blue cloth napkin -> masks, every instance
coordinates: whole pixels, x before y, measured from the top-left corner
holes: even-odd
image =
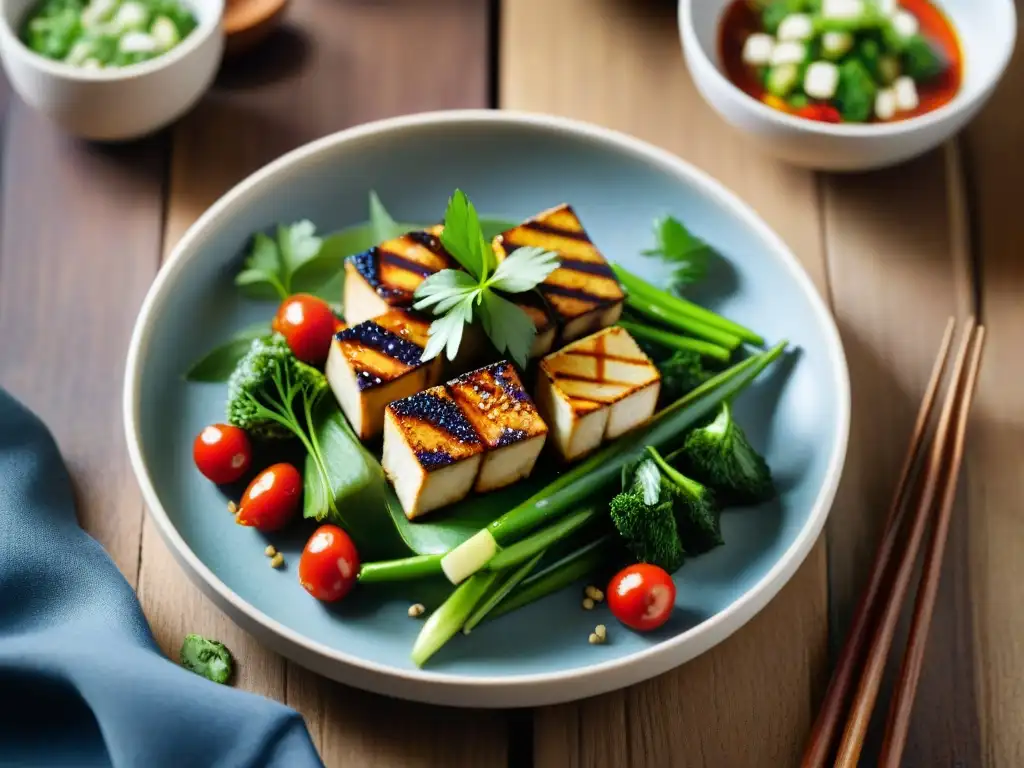
[[[55,443],[42,423],[0,388],[0,766],[155,768],[245,767],[302,768],[321,765],[302,718],[295,711],[268,699],[207,680],[166,659],[155,643],[132,589],[99,545],[77,525],[69,477]]]

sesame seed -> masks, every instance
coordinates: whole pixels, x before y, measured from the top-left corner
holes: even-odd
[[[520,402],[516,402],[513,407],[513,411],[520,412],[522,409],[522,405]]]
[[[598,635],[592,632],[589,636],[588,640],[590,644],[599,644],[602,642]]]
[[[227,503],[227,508],[229,512],[233,515],[237,513],[238,508],[235,502],[229,500]]]
[[[273,556],[270,562],[271,567],[276,568],[281,568],[284,564],[284,559],[282,554],[279,552]]]
[[[268,557],[274,557],[277,553],[276,549],[273,545],[269,545],[264,549],[264,554]]]
[[[585,589],[585,595],[590,598],[596,602],[601,602],[604,598],[603,592],[599,589],[589,584]]]
[[[607,630],[606,625],[600,624],[596,626],[594,633],[596,635],[603,641],[607,638]]]
[[[408,610],[408,615],[413,618],[421,616],[425,611],[425,606],[421,604],[417,603],[410,606]]]
[[[586,610],[593,610],[595,603],[591,598],[587,597],[582,602],[582,607]]]

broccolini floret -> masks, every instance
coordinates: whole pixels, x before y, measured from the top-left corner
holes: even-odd
[[[676,523],[674,507],[675,499],[666,485],[662,483],[661,474],[652,460],[646,459],[637,465],[631,480],[627,480],[623,492],[613,498],[610,507],[611,518],[626,548],[637,561],[657,565],[671,574],[683,565],[685,556]]]
[[[713,375],[705,369],[700,354],[693,351],[679,350],[674,352],[671,356],[656,363],[661,375],[661,389],[659,399],[664,403],[674,402],[705,382]]]
[[[682,458],[691,472],[710,486],[725,500],[739,504],[751,504],[763,502],[775,496],[775,489],[771,471],[765,460],[751,445],[746,435],[734,418],[729,404],[725,401],[714,419],[709,423],[690,432],[681,451]]]
[[[722,543],[719,521],[719,512],[713,492],[675,469],[652,447],[648,446],[646,458],[625,468],[623,474],[623,491],[611,501],[611,518],[628,551],[638,561],[657,565],[672,573],[682,565],[686,556],[701,554]]]
[[[277,439],[293,436],[299,439],[316,465],[324,496],[329,501],[330,511],[336,514],[328,476],[314,427],[313,412],[316,405],[329,388],[325,375],[315,368],[299,361],[291,351],[283,336],[276,334],[253,340],[248,352],[239,362],[228,380],[227,421],[256,437]]]

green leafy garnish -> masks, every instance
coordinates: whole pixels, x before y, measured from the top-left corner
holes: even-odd
[[[404,224],[396,222],[386,209],[375,191],[371,191],[369,195],[369,214],[373,245],[398,237],[420,227],[413,224]]]
[[[225,645],[217,641],[211,640],[197,634],[188,634],[185,638],[179,653],[180,662],[183,667],[216,683],[225,684],[230,679],[233,669],[233,661],[230,652]]]
[[[276,299],[283,300],[293,293],[292,280],[296,272],[319,254],[323,240],[315,235],[315,225],[306,219],[289,225],[278,225],[275,239],[261,233],[255,234],[249,254],[244,263],[244,269],[235,277],[235,283],[251,298]]]
[[[673,287],[677,288],[697,282],[706,276],[710,260],[714,253],[713,249],[704,241],[694,235],[677,219],[671,216],[665,216],[655,222],[654,228],[656,243],[654,248],[642,251],[643,255],[659,257],[674,266],[673,275]]]
[[[423,361],[432,359],[444,351],[450,361],[457,355],[465,327],[478,317],[487,335],[499,353],[507,352],[522,367],[526,367],[536,328],[523,309],[494,292],[519,293],[531,290],[549,276],[559,265],[557,254],[534,247],[523,247],[515,250],[499,264],[491,247],[485,238],[474,206],[461,190],[456,190],[448,204],[441,239],[442,244],[465,271],[443,270],[427,278],[414,292],[414,309],[432,308],[437,318],[431,324],[428,343],[422,356]]]
[[[213,349],[191,366],[185,375],[186,381],[211,383],[227,381],[239,361],[247,354],[254,339],[271,334],[270,323],[261,322],[242,329],[234,334],[225,342]]]

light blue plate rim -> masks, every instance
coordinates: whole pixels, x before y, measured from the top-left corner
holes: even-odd
[[[240,626],[274,650],[321,674],[368,690],[430,703],[482,707],[538,706],[595,695],[653,677],[690,660],[724,640],[758,613],[787,583],[813,547],[827,519],[840,479],[847,450],[850,414],[850,383],[843,345],[835,321],[806,272],[779,236],[745,203],[710,176],[667,151],[620,132],[577,120],[525,112],[469,109],[428,112],[370,122],[332,134],[292,150],[242,180],[207,209],[185,233],[159,271],[142,304],[129,345],[123,394],[123,418],[130,461],[149,513],[166,545],[193,582]],[[222,215],[247,205],[252,195],[276,183],[276,177],[288,169],[316,163],[320,156],[343,144],[353,145],[389,133],[395,141],[404,133],[422,128],[494,124],[546,130],[642,160],[684,180],[739,217],[771,246],[808,300],[827,339],[837,405],[835,431],[826,476],[804,526],[783,555],[758,582],[726,608],[681,634],[627,656],[569,671],[511,676],[463,676],[428,670],[399,669],[362,659],[307,638],[258,610],[223,583],[195,554],[174,526],[161,503],[142,454],[140,424],[142,364],[154,323],[170,294],[176,276],[192,260],[199,257]]]

